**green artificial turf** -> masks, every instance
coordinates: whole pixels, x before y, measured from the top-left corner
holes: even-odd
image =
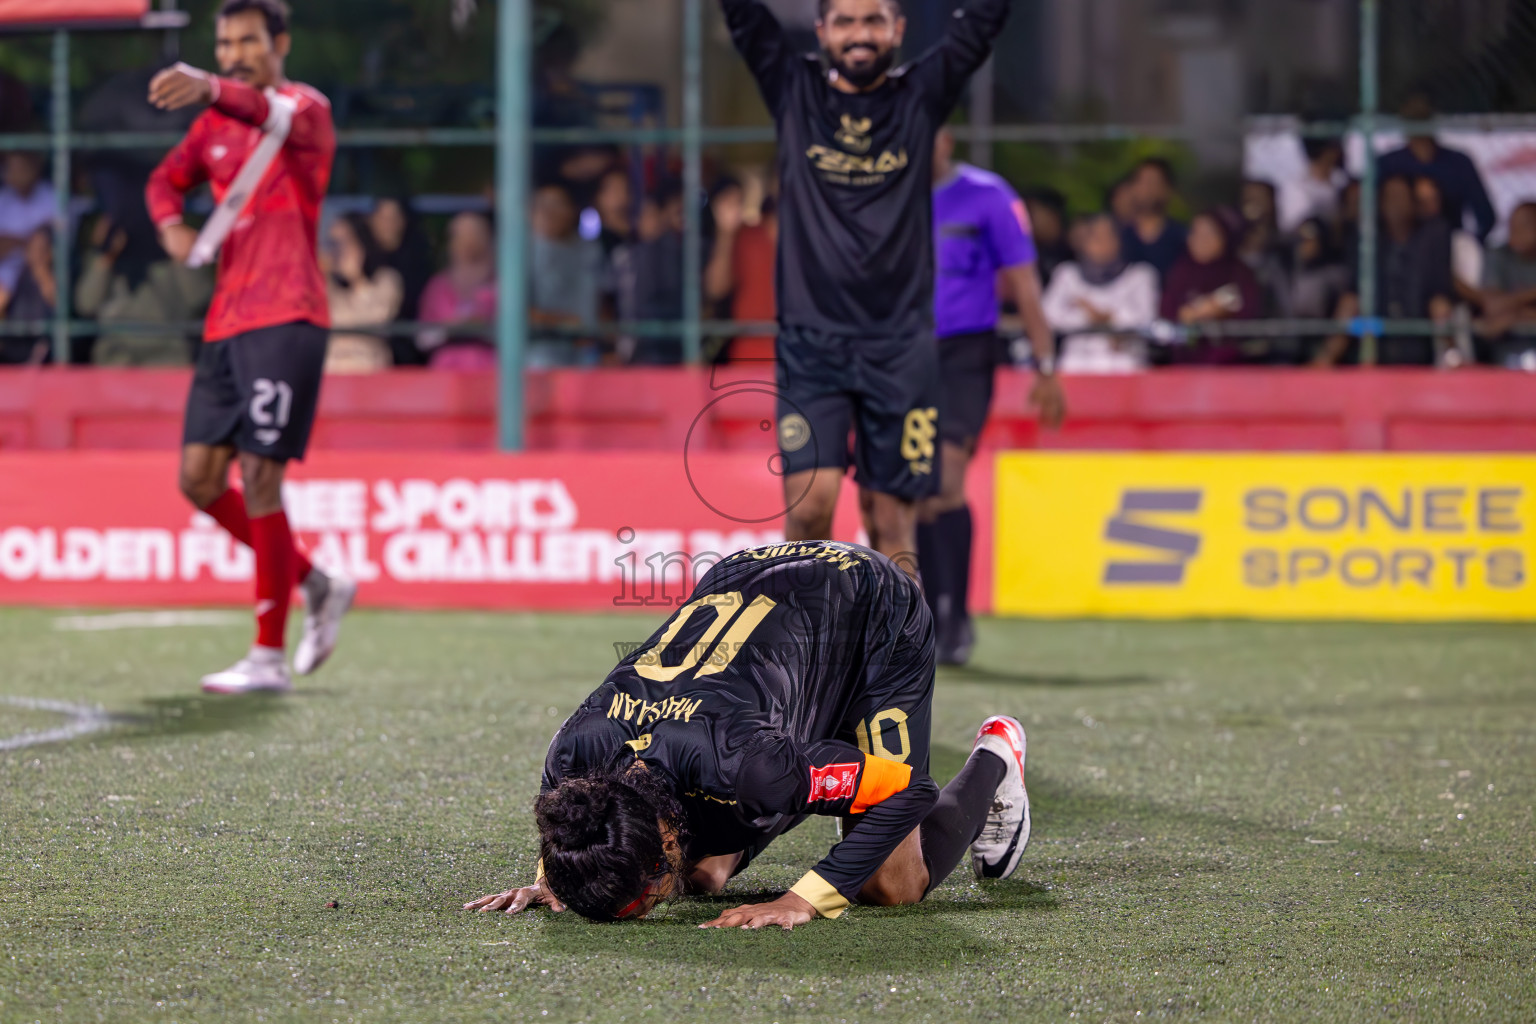
[[[467,915],[463,901],[533,878],[531,803],[549,734],[614,661],[613,644],[643,640],[652,618],[357,613],[335,661],[288,699],[202,698],[197,675],[231,662],[249,639],[246,626],[59,633],[46,612],[0,611],[0,695],[100,704],[113,718],[106,732],[0,753],[0,1021],[435,1020],[659,1021],[1398,1020],[1536,1020],[1536,636],[1528,626],[982,622],[975,666],[939,676],[933,770],[941,782],[960,767],[978,720],[991,711],[1018,715],[1027,726],[1035,835],[1014,880],[978,886],[963,868],[918,908],[854,910],[790,933],[696,931],[721,908],[783,889],[819,857],[833,837],[830,822],[814,820],[779,842],[717,900],[681,900],[643,922],[597,927],[568,915]],[[0,737],[64,724],[61,714],[0,704]]]

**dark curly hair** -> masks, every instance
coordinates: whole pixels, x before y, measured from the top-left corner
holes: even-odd
[[[616,921],[618,911],[644,895],[649,882],[662,872],[675,874],[673,892],[681,893],[683,878],[668,862],[658,821],[668,824],[681,838],[685,833],[684,812],[666,775],[635,760],[626,767],[601,769],[566,781],[537,799],[534,806],[546,882],[551,890],[565,905],[593,921]]]

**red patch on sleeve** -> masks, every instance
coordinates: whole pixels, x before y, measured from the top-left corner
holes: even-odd
[[[824,767],[810,766],[811,785],[809,802],[824,801],[834,802],[853,798],[857,791],[857,782],[860,767],[859,763],[830,764]]]

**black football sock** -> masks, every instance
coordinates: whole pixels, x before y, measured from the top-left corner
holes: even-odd
[[[983,749],[974,751],[960,772],[941,792],[935,805],[920,825],[920,842],[922,855],[930,877],[925,894],[932,891],[949,876],[984,826],[996,792],[1006,774],[1007,766],[1001,758],[989,751]]]
[[[943,548],[950,565],[949,572],[949,592],[952,596],[952,615],[957,623],[966,621],[968,617],[968,596],[972,553],[973,519],[969,504],[943,514],[936,520],[935,527],[944,535]]]
[[[925,600],[932,615],[936,630],[940,627],[940,611],[951,606],[953,599],[941,603],[941,598],[949,593],[950,558],[945,543],[946,538],[938,523],[919,523],[916,531],[918,565]]]

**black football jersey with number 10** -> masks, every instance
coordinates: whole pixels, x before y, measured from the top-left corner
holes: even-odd
[[[634,757],[671,778],[687,812],[687,858],[742,852],[750,855],[808,814],[852,815],[844,840],[794,888],[823,913],[834,917],[930,808],[937,794],[927,766],[933,659],[931,622],[919,589],[898,566],[867,548],[832,542],[791,542],[741,551],[710,568],[683,606],[621,662],[560,728],[549,747],[542,783],[546,791],[590,768],[620,765]]]

